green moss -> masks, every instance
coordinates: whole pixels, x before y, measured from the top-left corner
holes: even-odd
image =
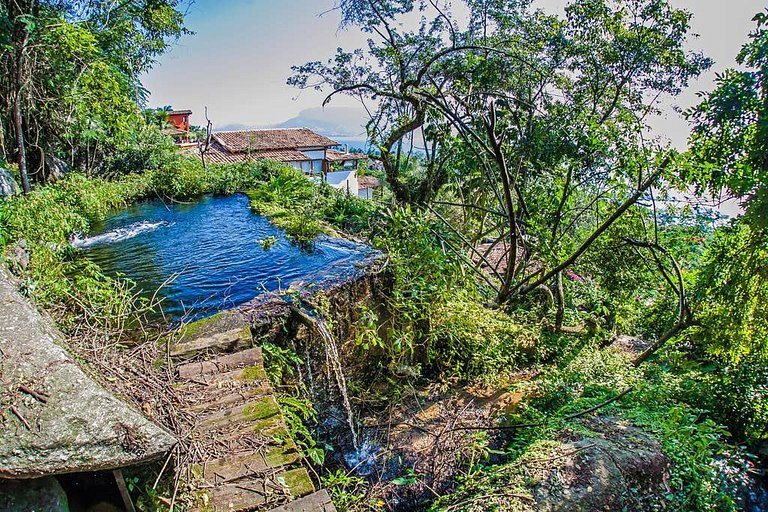
[[[247,421],[257,421],[272,417],[280,413],[280,409],[274,398],[271,395],[257,402],[248,404],[243,411],[243,415]]]
[[[220,312],[209,317],[201,319],[185,325],[178,330],[174,335],[177,342],[180,342],[186,339],[194,338],[208,327],[214,324],[218,321],[222,319],[224,312]]]
[[[284,446],[275,447],[270,449],[264,456],[267,463],[270,467],[275,467],[286,466],[298,461],[300,458],[300,454],[295,450],[295,446],[291,441]]]
[[[298,468],[281,474],[277,476],[278,481],[284,482],[286,486],[290,491],[291,495],[295,497],[301,497],[312,493],[315,489],[310,477],[305,468]]]
[[[258,365],[259,366],[254,366],[243,369],[241,373],[238,375],[237,379],[241,381],[267,381],[267,376],[266,372],[262,366]]]

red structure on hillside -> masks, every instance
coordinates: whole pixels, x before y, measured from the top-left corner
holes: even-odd
[[[167,117],[167,121],[177,129],[185,132],[189,131],[190,127],[190,117],[193,111],[189,110],[176,110],[168,112]]]

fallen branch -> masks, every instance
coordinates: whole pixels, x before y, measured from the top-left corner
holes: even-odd
[[[544,421],[535,423],[526,423],[503,426],[469,426],[457,427],[445,432],[447,433],[461,431],[508,431],[526,428],[530,428],[546,426],[548,422]],[[634,390],[634,386],[631,386],[618,395],[586,410],[573,414],[564,417],[563,420],[567,421],[581,417],[605,407],[622,398]]]
[[[18,388],[19,391],[29,395],[44,404],[47,404],[48,400],[48,395],[35,392],[35,391],[23,385]]]
[[[578,418],[600,409],[622,398],[634,390],[634,386],[631,386],[615,397],[605,401],[598,405],[584,411],[564,417],[566,418],[563,419],[568,420]]]
[[[20,412],[15,406],[10,406],[10,410],[22,423],[27,429],[27,430],[31,431],[32,429],[28,422]]]

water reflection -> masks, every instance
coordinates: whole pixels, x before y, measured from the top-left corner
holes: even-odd
[[[217,311],[239,305],[264,292],[286,288],[291,281],[310,275],[331,275],[349,268],[370,254],[371,249],[367,246],[321,236],[310,251],[304,250],[289,241],[283,232],[274,227],[264,218],[250,213],[248,197],[239,194],[227,197],[207,196],[192,204],[172,204],[155,201],[138,204],[116,214],[96,227],[90,237],[74,239],[73,244],[82,248],[87,257],[101,266],[110,276],[123,275],[137,283],[144,296],[150,299],[160,284],[169,281],[159,294],[164,298],[163,309],[170,320],[177,320],[186,314],[191,318],[199,318]],[[276,237],[273,245],[258,243],[270,237]]]

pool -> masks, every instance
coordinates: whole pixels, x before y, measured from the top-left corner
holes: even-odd
[[[199,319],[222,310],[239,306],[265,292],[286,290],[293,280],[319,279],[353,268],[373,253],[373,249],[366,245],[321,235],[310,248],[303,248],[290,241],[282,231],[271,225],[267,218],[251,213],[248,197],[242,194],[223,197],[206,196],[190,204],[171,203],[158,200],[140,203],[117,213],[95,226],[89,236],[75,238],[72,243],[109,275],[125,277],[136,283],[142,296],[163,298],[162,309],[166,319],[172,321]],[[159,311],[155,319],[164,318]]]

